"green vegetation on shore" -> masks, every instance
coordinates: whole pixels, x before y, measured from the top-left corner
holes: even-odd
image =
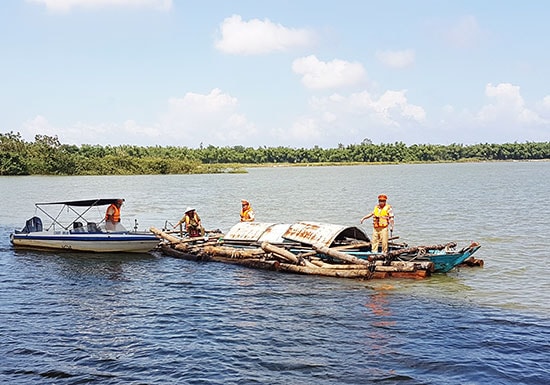
[[[112,175],[179,174],[245,172],[244,166],[338,164],[442,162],[510,160],[537,160],[550,159],[550,142],[536,142],[493,144],[476,144],[472,145],[452,144],[448,145],[422,144],[406,145],[400,142],[378,145],[367,142],[327,149],[316,146],[310,149],[282,147],[260,147],[256,148],[240,146],[226,147],[207,146],[196,149],[172,146],[163,147],[159,146],[142,147],[129,145],[113,146],[61,144],[56,136],[36,135],[34,142],[25,142],[19,133],[0,133],[0,175]]]

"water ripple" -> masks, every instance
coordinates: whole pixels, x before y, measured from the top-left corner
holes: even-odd
[[[40,178],[10,179],[10,185],[0,185],[4,199],[0,201],[0,211],[6,214],[0,228],[0,382],[12,384],[313,384],[386,384],[390,385],[451,384],[550,384],[547,365],[550,348],[549,298],[550,288],[546,275],[550,262],[547,218],[550,210],[546,201],[548,164],[508,164],[438,165],[407,165],[378,167],[270,169],[253,170],[248,174],[213,176],[164,176],[141,178]],[[282,274],[214,263],[199,263],[146,254],[129,256],[13,251],[7,237],[14,226],[14,212],[25,213],[27,200],[45,201],[53,183],[54,195],[72,188],[78,195],[95,191],[99,197],[106,186],[113,187],[130,202],[151,202],[151,209],[126,207],[124,212],[148,215],[144,223],[182,216],[174,211],[174,197],[190,200],[199,195],[186,195],[188,191],[201,192],[203,222],[225,229],[234,223],[232,201],[237,205],[243,195],[254,197],[259,218],[272,221],[312,219],[338,223],[345,217],[355,224],[372,204],[365,196],[375,196],[383,184],[396,210],[398,228],[411,244],[443,239],[468,242],[476,238],[484,244],[479,254],[486,262],[484,269],[461,269],[425,280],[358,281]],[[512,220],[523,195],[532,197],[540,215],[527,235]],[[471,206],[473,202],[490,214],[490,221]],[[348,202],[341,210],[328,210],[331,203]],[[434,216],[426,221],[424,208],[431,207]],[[478,189],[466,191],[456,186],[471,186],[473,182]],[[453,180],[453,184],[433,184],[434,180]]]

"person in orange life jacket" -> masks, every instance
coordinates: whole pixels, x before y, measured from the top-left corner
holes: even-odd
[[[243,222],[253,222],[255,219],[255,214],[250,204],[246,199],[242,199],[241,202],[242,208],[240,214],[240,221]]]
[[[121,213],[121,207],[125,199],[117,199],[116,202],[110,204],[106,210],[105,219],[105,226],[106,230],[115,230],[117,225],[120,221]]]
[[[183,217],[178,222],[174,227],[175,228],[183,224],[186,231],[190,237],[196,237],[204,235],[204,229],[202,226],[200,216],[196,213],[195,209],[191,207],[187,207]]]
[[[373,233],[371,241],[371,248],[373,252],[378,252],[378,247],[381,242],[382,245],[382,253],[388,253],[388,243],[389,239],[388,232],[388,227],[393,233],[394,223],[394,217],[392,207],[386,203],[387,199],[386,195],[382,194],[378,196],[378,205],[376,205],[371,213],[361,218],[361,223],[368,218],[373,217]]]

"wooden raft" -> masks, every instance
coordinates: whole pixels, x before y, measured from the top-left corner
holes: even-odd
[[[314,245],[315,254],[309,253],[297,255],[282,247],[265,242],[258,247],[234,247],[224,246],[219,242],[222,236],[188,238],[182,239],[171,235],[153,227],[149,230],[164,240],[159,248],[163,254],[178,258],[197,261],[210,261],[237,264],[249,267],[293,273],[342,278],[368,279],[397,278],[404,278],[421,279],[430,276],[433,269],[433,263],[424,261],[413,262],[393,261],[389,262],[379,261],[369,261],[357,258],[338,249],[319,245]],[[342,262],[337,264],[324,262],[319,256],[323,254]]]

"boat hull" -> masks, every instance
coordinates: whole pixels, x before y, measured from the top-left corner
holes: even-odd
[[[11,241],[14,247],[47,250],[81,251],[86,252],[116,252],[145,253],[151,251],[158,245],[159,241],[157,237],[151,234],[127,233],[84,234],[52,234],[44,232],[36,233],[24,234],[12,234]]]
[[[431,261],[434,265],[434,273],[446,273],[463,263],[475,253],[481,246],[477,245],[471,246],[459,251],[449,252],[443,250],[439,251],[435,251],[427,253],[420,257],[414,256],[406,257],[408,256],[400,256],[398,260],[409,261]],[[368,259],[374,256],[382,256],[381,254],[368,252],[361,252],[347,251],[349,254],[362,259]]]
[[[465,250],[457,253],[427,254],[427,259],[434,263],[434,272],[441,273],[447,273],[455,267],[460,265],[475,253],[480,247],[479,245],[477,246],[469,247]]]

